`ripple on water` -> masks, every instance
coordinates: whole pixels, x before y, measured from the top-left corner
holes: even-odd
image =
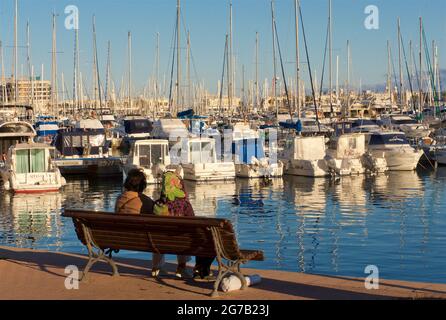
[[[446,245],[446,168],[441,168],[435,172],[398,172],[372,177],[348,177],[333,181],[329,179],[312,179],[300,177],[286,177],[274,180],[270,186],[259,181],[239,180],[235,183],[213,184],[212,187],[185,182],[197,215],[226,218],[233,222],[240,243],[243,248],[264,250],[266,258],[265,262],[251,262],[248,266],[252,267],[335,275],[343,275],[363,277],[365,266],[372,264],[379,267],[381,276],[394,279],[439,282],[446,283]],[[120,181],[106,181],[71,180],[61,193],[33,196],[17,196],[0,191],[0,245],[85,253],[74,232],[72,222],[60,216],[63,207],[97,210],[113,210],[115,201],[122,189]],[[150,255],[122,251],[121,255],[147,259]],[[145,193],[156,198],[160,192],[156,187],[151,185]]]

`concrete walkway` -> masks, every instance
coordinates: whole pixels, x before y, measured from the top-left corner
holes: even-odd
[[[212,299],[208,296],[213,284],[196,283],[192,281],[177,280],[171,277],[159,280],[150,277],[150,261],[127,259],[116,259],[121,277],[111,277],[110,266],[100,263],[93,268],[87,283],[81,282],[78,290],[66,290],[65,285],[66,276],[64,272],[66,265],[77,265],[81,271],[88,259],[81,255],[5,247],[0,247],[0,299],[42,299],[63,300],[78,299],[95,300],[99,299],[112,300],[118,299],[171,300],[199,300]],[[446,285],[381,280],[379,290],[365,290],[363,279],[308,275],[300,273],[243,269],[245,274],[259,274],[262,278],[262,283],[246,290],[227,293],[222,293],[218,300],[278,300],[313,299],[446,299]],[[175,265],[169,265],[169,271],[175,271]]]

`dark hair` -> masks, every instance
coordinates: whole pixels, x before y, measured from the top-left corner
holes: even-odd
[[[132,191],[136,192],[141,193],[145,190],[147,186],[147,182],[146,177],[143,171],[138,169],[134,169],[130,170],[127,176],[126,180],[124,184],[124,188],[128,191]]]

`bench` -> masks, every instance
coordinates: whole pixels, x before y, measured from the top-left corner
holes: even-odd
[[[79,239],[88,249],[89,260],[84,269],[81,280],[86,277],[91,267],[97,262],[102,260],[108,263],[112,268],[114,276],[119,276],[118,269],[111,256],[107,256],[106,250],[125,250],[166,254],[208,257],[216,257],[218,265],[218,276],[211,294],[212,298],[218,296],[218,290],[220,283],[227,274],[234,273],[241,281],[243,290],[247,285],[245,279],[240,269],[241,265],[251,260],[258,261],[264,261],[263,251],[254,250],[240,250],[232,224],[229,220],[212,218],[194,217],[163,217],[152,215],[120,215],[112,213],[72,210],[67,209],[61,216],[73,219],[75,230]]]

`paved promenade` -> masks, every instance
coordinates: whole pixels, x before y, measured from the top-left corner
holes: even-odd
[[[87,283],[81,282],[78,290],[66,290],[64,269],[68,265],[76,265],[82,270],[87,260],[85,256],[73,254],[0,247],[0,299],[61,299],[113,300],[117,299],[172,300],[197,300],[212,299],[208,296],[213,284],[196,283],[191,280],[178,280],[171,277],[158,280],[150,277],[150,260],[116,259],[121,277],[111,277],[110,266],[100,263],[93,268]],[[289,272],[243,269],[245,274],[260,274],[263,282],[244,291],[238,291],[220,295],[219,300],[233,299],[256,300],[345,299],[446,299],[446,285],[436,284],[381,280],[379,290],[365,290],[363,279],[308,275]],[[175,271],[175,265],[169,265],[169,271]],[[147,253],[147,259],[152,256]]]

